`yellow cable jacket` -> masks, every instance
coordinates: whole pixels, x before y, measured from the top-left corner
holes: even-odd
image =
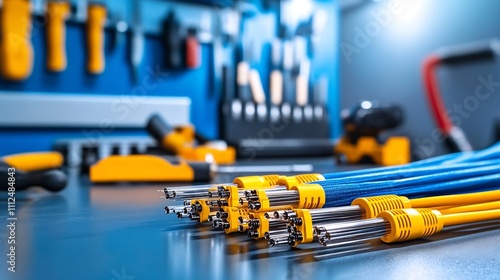
[[[441,210],[445,210],[453,207],[459,207],[464,205],[462,204],[458,205],[449,205],[443,206],[429,207],[435,210],[439,210],[441,213]]]
[[[444,215],[442,216],[443,220],[444,226],[448,226],[457,225],[476,222],[489,220],[500,219],[500,208],[495,210],[488,210],[475,212],[461,213]]]
[[[453,205],[474,204],[493,201],[500,200],[500,190],[495,190],[493,191],[479,192],[475,193],[454,195],[437,196],[425,198],[411,199],[411,204],[413,208],[427,208],[439,205],[440,206]]]
[[[467,205],[455,207],[439,210],[443,215],[461,213],[471,212],[500,209],[500,201],[495,201],[493,202],[489,202],[477,204]]]

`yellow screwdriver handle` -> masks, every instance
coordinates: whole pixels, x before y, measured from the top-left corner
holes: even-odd
[[[27,0],[4,0],[1,8],[0,17],[0,33],[2,36],[2,41],[0,45],[0,72],[5,79],[20,81],[29,77],[33,68],[33,47],[31,41],[32,22],[31,17],[31,3]]]
[[[49,71],[56,72],[60,72],[65,70],[67,66],[66,46],[66,42],[65,20],[69,17],[71,8],[69,2],[49,1],[47,5],[47,57],[46,66]]]
[[[94,74],[99,74],[103,72],[105,67],[104,46],[104,27],[106,19],[107,12],[105,6],[94,4],[88,5],[87,14],[87,42],[88,54],[87,69],[89,73]]]

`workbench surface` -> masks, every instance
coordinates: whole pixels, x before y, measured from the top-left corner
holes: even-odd
[[[317,250],[318,244],[291,249],[287,246],[268,248],[266,241],[249,241],[246,235],[236,234],[228,236],[208,225],[199,225],[187,219],[178,220],[175,215],[165,215],[162,210],[167,203],[159,198],[158,185],[111,185],[91,186],[87,178],[71,173],[69,186],[62,193],[52,194],[42,190],[16,193],[17,222],[16,233],[16,273],[7,272],[7,232],[2,225],[0,241],[3,258],[0,279],[110,279],[114,280],[151,279],[390,279],[500,279],[500,225],[498,221],[452,228],[430,238],[397,244],[387,245],[377,241],[339,256],[334,249]],[[314,160],[318,172],[330,172],[335,168],[329,160]],[[3,220],[6,225],[7,197],[3,192],[0,204]],[[232,176],[218,176],[217,182],[231,181]],[[280,163],[292,161],[283,159]],[[256,161],[268,164],[270,161]]]

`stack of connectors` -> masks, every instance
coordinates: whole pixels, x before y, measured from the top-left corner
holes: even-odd
[[[165,213],[176,213],[179,218],[187,217],[198,222],[209,222],[226,233],[246,232],[251,239],[267,239],[270,246],[287,244],[293,247],[316,240],[325,245],[348,244],[378,237],[387,242],[399,241],[426,236],[439,231],[445,226],[476,221],[500,218],[500,190],[496,190],[500,184],[500,143],[481,151],[446,155],[405,165],[326,174],[308,174],[292,176],[273,175],[238,177],[232,183],[161,189],[167,199],[181,200],[180,205],[165,207]],[[417,229],[410,228],[402,229],[397,222],[407,221],[412,225],[423,225]],[[410,234],[403,237],[393,237],[397,234]]]

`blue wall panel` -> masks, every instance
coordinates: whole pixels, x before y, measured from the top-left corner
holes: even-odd
[[[127,37],[122,39],[122,44],[112,50],[106,49],[106,70],[100,75],[90,75],[86,72],[85,63],[86,56],[84,32],[82,26],[67,26],[67,44],[68,66],[65,72],[54,74],[45,70],[45,38],[42,30],[35,28],[32,39],[35,51],[35,61],[32,75],[25,82],[18,82],[0,81],[0,90],[11,91],[17,91],[21,94],[26,94],[30,92],[69,93],[116,95],[118,99],[128,100],[129,95],[146,96],[189,96],[192,100],[192,112],[191,119],[201,133],[209,137],[216,137],[218,132],[217,117],[217,96],[210,94],[211,60],[205,60],[199,69],[179,72],[170,72],[165,70],[159,75],[151,75],[161,64],[163,57],[160,41],[154,37],[147,37],[143,62],[141,68],[140,80],[137,84],[133,84],[129,59],[129,49]],[[81,129],[53,130],[48,131],[20,129],[12,129],[0,128],[0,155],[16,152],[42,150],[49,149],[53,139],[70,136],[75,137],[84,137]],[[210,57],[211,47],[205,44],[202,49],[202,57]],[[112,109],[118,115],[123,114],[126,104]],[[110,45],[112,33],[106,32],[106,45]],[[127,133],[142,134],[142,130],[128,130]],[[36,141],[33,140],[33,135],[38,135]],[[117,133],[124,132],[117,129]]]
[[[100,75],[93,76],[88,74],[85,67],[86,62],[85,35],[83,25],[67,24],[67,44],[68,66],[66,71],[56,74],[45,71],[45,37],[43,25],[34,24],[32,40],[35,51],[34,69],[32,74],[25,82],[11,82],[0,79],[0,91],[15,91],[22,95],[37,92],[58,94],[67,93],[116,95],[117,99],[126,99],[131,95],[164,96],[186,96],[191,98],[191,120],[199,132],[209,138],[216,138],[218,134],[218,105],[220,92],[212,92],[212,52],[211,45],[202,45],[203,63],[199,69],[176,72],[162,70],[157,86],[149,87],[151,80],[151,72],[155,72],[163,63],[162,45],[157,37],[146,36],[144,60],[141,66],[140,81],[136,84],[132,82],[132,73],[129,62],[130,48],[127,35],[122,35],[121,43],[114,49],[110,48],[111,38],[114,34],[110,31],[106,31],[106,70]],[[338,108],[338,40],[339,18],[337,1],[320,1],[315,4],[327,11],[329,16],[322,44],[312,62],[312,76],[317,79],[319,75],[327,74],[329,81],[328,107],[332,117],[332,136],[339,135]],[[73,137],[77,138],[86,137],[83,129],[56,129],[44,130],[40,129],[0,128],[0,155],[12,153],[51,149],[52,142],[59,138]],[[144,3],[142,15],[146,28],[158,27],[159,21],[176,2],[149,1]],[[181,9],[174,7],[183,21],[192,24],[199,21],[198,17],[203,10],[218,7],[196,6],[186,6]],[[268,87],[269,47],[262,47],[261,62],[257,66],[261,71],[262,80],[266,91]],[[117,129],[108,135],[142,135],[146,133],[143,129]],[[129,21],[131,15],[125,10],[126,5],[115,6],[122,1],[113,1],[111,8],[123,14],[125,20]],[[260,29],[272,32],[277,28],[265,25]],[[118,117],[126,108],[114,108]],[[85,131],[96,131],[89,128]]]

